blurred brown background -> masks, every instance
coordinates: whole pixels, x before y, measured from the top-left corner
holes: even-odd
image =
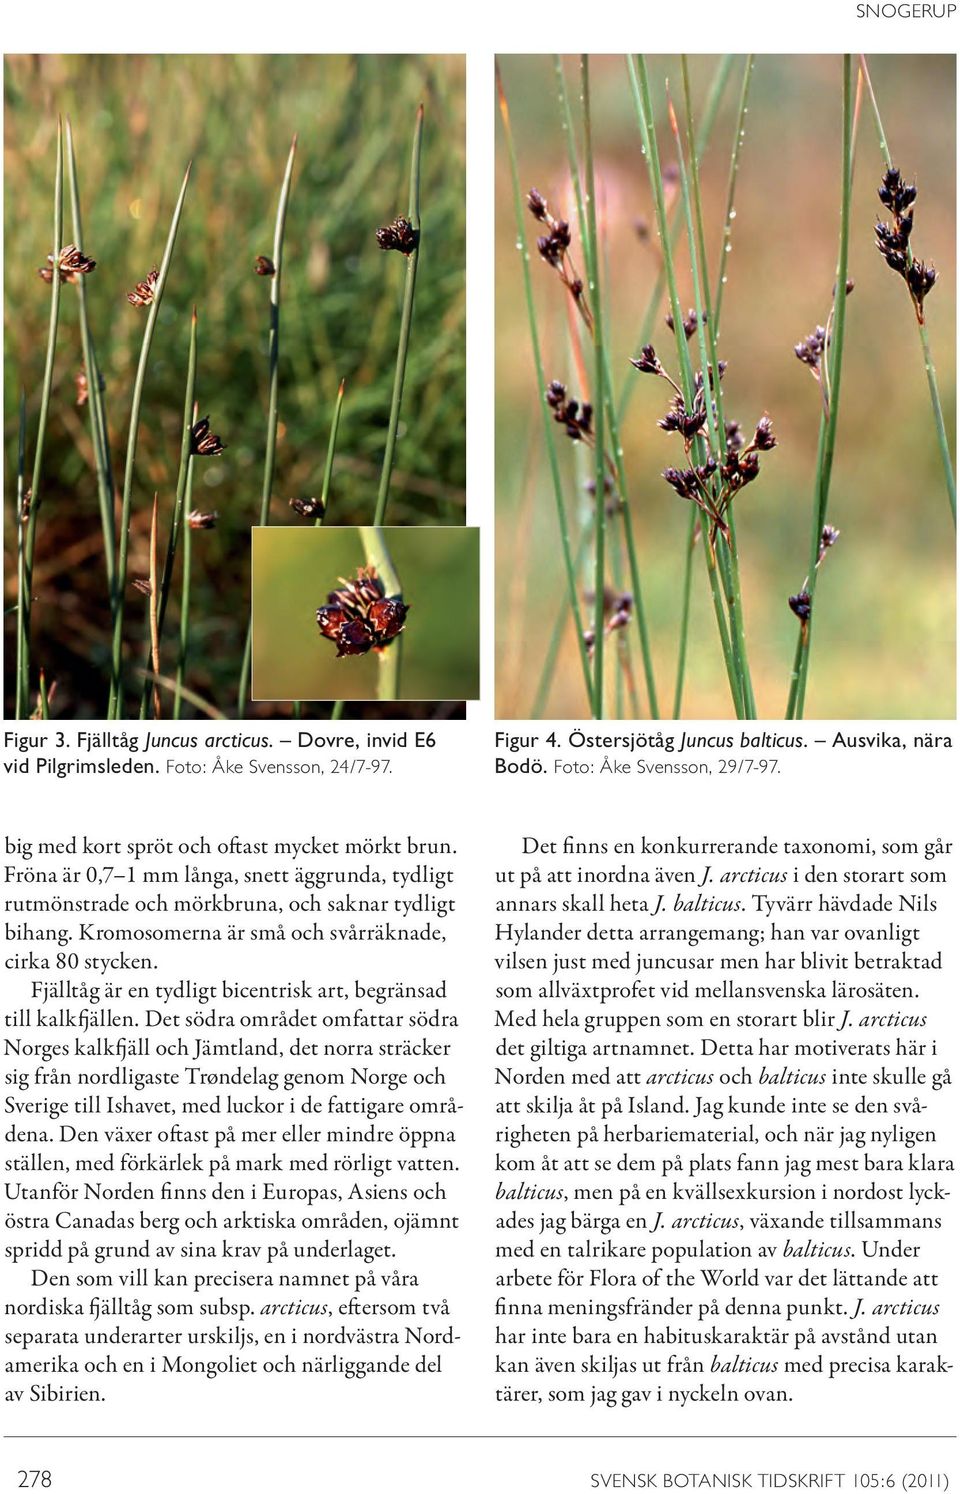
[[[866,97],[858,133],[849,270],[856,287],[848,302],[838,441],[828,518],[842,533],[820,576],[806,715],[821,718],[947,718],[955,715],[955,542],[914,315],[905,286],[881,259],[872,242],[883,163]],[[730,364],[724,383],[726,410],[749,430],[768,411],[780,443],[737,506],[748,650],[761,717],[782,717],[798,628],[785,599],[800,588],[807,570],[820,393],[792,347],[828,315],[837,255],[841,112],[841,58],[833,56],[759,56],[753,73],[718,351]],[[661,704],[668,712],[676,664],[686,508],[658,475],[683,449],[655,427],[668,402],[662,382],[635,374],[628,363],[658,268],[656,244],[638,240],[635,220],[655,218],[624,57],[591,59],[595,149],[615,383],[634,381],[622,434]],[[553,494],[537,403],[506,150],[497,134],[497,706],[500,716],[528,716],[565,588]],[[918,187],[913,250],[940,269],[927,317],[948,431],[955,431],[955,60],[948,55],[867,59],[894,160]],[[534,186],[575,223],[552,58],[501,58],[524,190]],[[731,709],[702,558],[695,564],[685,717],[728,717]],[[710,281],[719,274],[720,239],[743,59],[736,58],[702,170]],[[565,296],[557,278],[535,255],[536,223],[526,220],[547,378],[560,377],[580,394],[570,355]],[[584,716],[584,691],[571,628],[568,624],[545,715]],[[676,159],[666,119],[664,81],[681,97],[679,57],[648,58],[663,168]],[[590,512],[583,490],[591,459],[557,432],[574,534]],[[695,109],[701,113],[718,58],[690,58]],[[673,372],[673,337],[663,324],[664,303],[655,322],[654,343]],[[684,233],[677,249],[682,304],[693,304]],[[576,59],[567,59],[568,89],[577,104]]]

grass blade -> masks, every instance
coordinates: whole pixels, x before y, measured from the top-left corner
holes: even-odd
[[[375,568],[388,596],[402,596],[402,585],[390,555],[385,533],[379,526],[359,528],[359,534],[367,564]],[[403,639],[401,634],[380,652],[378,662],[378,701],[393,701],[398,700]]]
[[[935,367],[933,362],[926,322],[916,319],[936,431],[938,448],[940,453],[952,516],[956,525],[956,483],[949,441],[943,413]],[[893,163],[872,82],[865,58],[861,53],[860,70],[866,86],[885,167],[890,168]],[[906,255],[908,264],[912,266],[914,255],[908,240]]]
[[[662,173],[652,111],[648,78],[644,59],[641,55],[635,59],[631,56],[627,60],[637,117],[653,195],[674,327],[677,354],[686,406],[693,408],[693,372],[683,326],[683,312],[680,304],[665,202]],[[716,560],[709,542],[704,541],[703,548],[723,658],[735,710],[739,718],[742,711],[742,689],[735,666]]]
[[[192,163],[187,167],[175,206],[162,259],[147,316],[133,391],[122,495],[118,555],[114,578],[114,621],[111,664],[111,680],[108,719],[119,719],[122,712],[122,653],[129,538],[135,465],[142,403],[152,343],[159,310],[175,246],[191,172]]]
[[[101,375],[90,328],[87,303],[86,276],[79,275],[76,282],[83,362],[87,380],[88,400],[100,515],[104,542],[104,560],[111,605],[114,599],[114,575],[116,542],[113,475],[107,436],[107,427]],[[71,207],[73,243],[83,250],[83,233],[78,178],[72,125],[69,117],[66,121],[66,164]]]
[[[417,110],[411,158],[409,197],[407,217],[416,233],[415,247],[407,256],[404,291],[396,365],[388,429],[373,525],[380,528],[385,522],[399,423],[412,322],[415,288],[421,244],[421,215],[420,194],[421,158],[424,112],[422,103]]]
[[[283,247],[287,213],[298,137],[295,133],[291,143],[281,187],[275,223],[272,259],[274,270],[271,280],[270,305],[270,322],[268,350],[269,386],[267,426],[259,525],[265,527],[269,522],[275,463],[279,410],[279,341]],[[238,717],[244,717],[248,703],[252,650],[252,624],[249,620],[238,685]]]
[[[52,265],[50,318],[31,486],[28,493],[22,495],[21,502],[29,507],[23,546],[21,573],[22,583],[19,589],[16,700],[16,717],[21,720],[28,710],[29,691],[33,568],[37,517],[41,499],[41,483],[58,333],[61,286],[58,264],[63,243],[63,136],[62,123],[58,120],[53,219],[54,236]]]
[[[190,631],[190,595],[192,575],[192,527],[188,518],[183,527],[180,612],[179,619],[179,644],[173,707],[173,719],[180,719],[182,702],[186,697],[184,686],[189,651]],[[194,465],[192,461],[188,463],[184,507],[187,516],[192,510],[192,497],[194,473]],[[199,412],[194,404],[192,412],[195,421]]]
[[[345,380],[340,380],[329,437],[321,490],[321,515],[315,522],[315,527],[325,523],[329,511],[330,491],[338,434],[345,389]]]
[[[803,719],[814,617],[813,606],[819,569],[817,562],[822,531],[826,520],[839,414],[841,375],[846,316],[846,293],[853,172],[853,117],[852,57],[846,53],[843,59],[841,185],[840,223],[837,269],[835,280],[832,334],[823,358],[829,366],[829,410],[822,412],[814,494],[811,551],[806,589],[810,595],[811,617],[802,625],[798,640],[786,719]]]
[[[555,499],[563,562],[569,601],[588,700],[593,705],[593,684],[586,646],[561,476],[554,439],[553,425],[544,396],[546,384],[525,233],[526,229],[517,161],[508,105],[499,66],[496,71],[499,107],[510,162],[517,235],[517,247],[520,255],[526,304],[537,386],[537,398],[541,413]]]
[[[604,399],[605,374],[602,303],[600,281],[600,252],[597,225],[589,71],[589,57],[583,53],[580,64],[584,129],[585,196],[587,232],[585,245],[588,273],[588,286],[593,313],[594,385],[600,395],[594,413],[595,449],[594,607],[593,682],[593,713],[596,720],[604,717],[603,669],[604,653],[606,557],[606,504],[604,500],[606,485]]]
[[[195,306],[191,318],[190,336],[179,466],[174,506],[165,559],[160,579],[157,615],[158,629],[158,642],[163,629],[174,565],[185,512],[188,482],[192,485],[192,470],[194,459],[191,453],[191,431],[196,418],[195,399],[197,360],[197,311]],[[145,720],[151,685],[145,679],[141,699],[140,718]],[[159,670],[159,661],[154,659],[153,666],[155,672]]]

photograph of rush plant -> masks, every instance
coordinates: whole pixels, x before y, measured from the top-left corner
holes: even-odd
[[[43,56],[5,58],[5,714],[9,717],[165,718],[343,714],[344,703],[268,705],[251,699],[250,538],[253,526],[440,526],[465,525],[465,107],[463,58],[438,56]],[[415,706],[369,705],[350,714],[460,714],[461,705],[423,702]],[[305,638],[317,639],[312,610],[303,619]]]
[[[497,715],[515,718],[949,719],[955,715],[955,68],[952,56],[504,56],[497,66],[498,137],[496,227]]]

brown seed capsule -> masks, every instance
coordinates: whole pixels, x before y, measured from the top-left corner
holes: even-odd
[[[419,233],[407,219],[401,216],[396,218],[391,224],[377,229],[376,236],[381,249],[385,251],[395,250],[408,256],[418,247]]]
[[[254,270],[257,275],[267,277],[273,277],[276,273],[276,268],[273,262],[269,257],[262,255],[257,255],[254,261]]]
[[[127,293],[128,302],[135,307],[142,308],[151,304],[154,300],[156,287],[159,276],[159,271],[155,266],[149,273],[145,279],[137,283],[134,291]]]
[[[74,283],[80,275],[88,274],[96,268],[96,262],[83,254],[75,244],[68,244],[62,248],[58,256],[52,254],[48,255],[48,267],[42,268],[37,273],[48,283],[52,282],[55,266],[61,283]]]
[[[373,566],[359,568],[354,579],[340,578],[341,587],[329,593],[327,603],[317,609],[316,618],[322,635],[336,643],[338,657],[363,654],[375,649],[382,652],[403,630],[409,608],[400,597],[386,597],[384,585]]]
[[[187,520],[188,527],[192,530],[212,530],[217,526],[218,516],[217,511],[205,512],[196,510],[188,513]]]
[[[311,519],[322,518],[325,510],[325,506],[321,498],[316,497],[290,499],[290,505],[297,514],[304,518]]]
[[[203,417],[194,424],[190,433],[190,451],[192,456],[213,456],[221,454],[225,447],[218,436],[210,430],[210,422],[208,417]]]
[[[809,593],[805,590],[788,598],[789,607],[805,626],[809,620],[812,609],[812,600]]]
[[[134,589],[146,596],[152,596],[152,587],[149,579],[143,578],[134,578],[132,582]]]

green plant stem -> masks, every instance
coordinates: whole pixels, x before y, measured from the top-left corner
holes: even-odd
[[[933,362],[926,322],[916,318],[935,426],[938,446],[943,467],[949,502],[953,519],[956,525],[956,482],[949,441],[943,413],[935,367]],[[861,54],[860,67],[870,100],[873,117],[885,166],[890,169],[893,163],[865,56]],[[908,240],[906,253],[909,266],[914,262],[912,248]]]
[[[375,568],[388,596],[402,597],[402,585],[390,554],[385,531],[378,526],[360,527],[359,533],[367,564]],[[379,655],[378,682],[378,701],[396,701],[399,696],[403,635],[396,637]]]
[[[63,125],[58,121],[54,192],[52,281],[48,337],[29,502],[29,512],[23,544],[23,558],[18,599],[18,627],[16,699],[16,717],[21,720],[28,709],[31,643],[32,587],[37,517],[41,499],[41,480],[55,361],[61,289],[59,270],[59,258],[63,243]]]
[[[543,714],[552,684],[564,632],[570,615],[567,601],[565,597],[560,604],[549,637],[542,668],[530,714],[532,719],[539,719]],[[592,528],[592,521],[583,527],[577,543],[575,562],[578,571],[586,554]]]
[[[788,706],[788,719],[803,719],[814,617],[814,599],[817,585],[820,538],[826,520],[840,406],[841,377],[846,315],[846,294],[853,170],[853,110],[852,57],[846,53],[843,60],[843,104],[840,227],[837,271],[835,281],[832,337],[825,355],[829,363],[830,381],[829,411],[821,416],[821,435],[814,494],[811,546],[807,587],[811,601],[811,615],[798,640],[798,658],[794,672]]]
[[[407,257],[399,339],[388,429],[373,525],[380,527],[385,523],[389,492],[397,439],[412,322],[415,290],[421,243],[421,218],[420,199],[421,155],[424,113],[422,103],[417,111],[411,158],[408,211],[407,216],[416,233],[416,245]]]
[[[269,524],[275,464],[279,409],[279,341],[283,250],[285,229],[298,137],[294,134],[288,155],[276,213],[272,258],[275,272],[271,278],[268,354],[269,384],[267,426],[260,509],[258,522],[261,527]],[[245,715],[248,703],[252,653],[252,621],[248,623],[238,686],[238,718]]]
[[[192,529],[188,521],[183,528],[180,613],[179,618],[179,643],[173,707],[173,719],[180,719],[190,642],[190,596],[192,576]],[[191,508],[194,472],[194,463],[190,460],[188,467],[184,509],[189,513]]]
[[[179,539],[183,527],[188,481],[192,487],[192,470],[194,458],[191,454],[191,433],[195,418],[195,396],[197,361],[197,311],[194,307],[191,321],[187,376],[185,390],[180,456],[174,506],[168,538],[167,548],[161,575],[157,608],[158,635],[162,634]],[[145,679],[140,704],[140,719],[146,719],[151,695],[151,683]]]
[[[687,408],[693,408],[693,373],[683,327],[683,312],[680,304],[665,204],[659,153],[654,129],[648,79],[644,60],[641,55],[635,59],[631,56],[627,61],[640,131],[653,193],[658,229],[662,247],[684,397]],[[709,538],[705,533],[703,548],[723,658],[735,710],[739,718],[742,709],[742,691],[734,662],[717,564]]]
[[[642,581],[627,491],[626,474],[619,425],[619,417],[614,398],[612,372],[608,350],[605,340],[602,345],[603,371],[602,393],[618,485],[619,509],[631,578],[633,610],[638,632],[649,708],[652,719],[658,719],[659,711],[651,648],[644,604]],[[567,144],[569,167],[576,202],[581,238],[587,252],[589,232],[574,138],[574,130],[562,61],[558,54],[554,60],[563,127]],[[596,297],[597,303],[592,308],[594,317],[599,320],[604,312]],[[595,502],[602,501],[596,495],[605,492],[605,473],[603,489],[596,489]]]
[[[537,398],[542,417],[545,441],[553,485],[570,610],[573,618],[581,666],[588,698],[592,706],[593,686],[589,659],[587,653],[562,482],[554,438],[553,424],[545,398],[546,385],[526,238],[526,228],[515,148],[506,96],[498,66],[496,73],[500,111],[510,164],[516,222],[517,246],[521,261],[526,305],[537,386]]]
[[[681,65],[691,163],[688,174],[676,119],[671,115],[675,131],[685,218],[687,223],[697,323],[698,344],[706,389],[712,388],[713,399],[707,398],[708,417],[712,425],[713,449],[719,460],[726,447],[722,386],[717,351],[717,333],[706,268],[706,248],[699,171],[696,159],[691,93],[687,60],[684,54]],[[743,718],[755,719],[756,709],[747,654],[734,514],[731,506],[727,518],[729,542],[721,535],[717,539],[718,557],[727,603],[734,664],[740,681]],[[691,197],[696,223],[696,234],[691,219]]]
[[[726,262],[731,249],[733,219],[735,215],[736,190],[745,129],[745,122],[754,65],[754,55],[748,54],[745,61],[738,106],[728,182],[720,258],[714,302],[714,310],[717,326],[719,322],[727,276]],[[704,259],[704,278],[707,283],[706,263]]]
[[[135,464],[142,403],[152,343],[160,306],[175,246],[191,171],[192,162],[187,167],[174,210],[166,244],[144,329],[140,355],[134,383],[122,494],[118,553],[114,576],[113,630],[110,696],[107,719],[120,719],[122,712],[122,654],[129,537]]]
[[[595,461],[594,574],[593,712],[595,719],[604,719],[604,653],[606,556],[606,527],[605,401],[603,397],[605,374],[602,299],[600,280],[600,252],[597,225],[589,71],[589,57],[583,53],[580,60],[584,137],[585,198],[587,233],[585,244],[589,293],[593,310],[594,384],[601,395],[594,412]]]
[[[711,83],[698,136],[696,153],[698,162],[703,159],[712,137],[722,99],[734,60],[733,54],[726,54],[720,58]],[[651,340],[658,311],[666,283],[665,268],[661,265],[645,310],[635,345],[638,351]],[[637,385],[636,379],[627,378],[624,383],[618,404],[618,415],[622,422],[629,401]],[[682,227],[681,217],[676,214],[669,228],[671,245],[675,245]]]
[[[321,489],[321,516],[316,520],[315,528],[325,523],[329,512],[329,497],[340,421],[345,389],[345,380],[340,380],[332,419]]]
[[[104,543],[104,560],[111,606],[114,598],[113,581],[116,542],[113,478],[107,435],[107,427],[100,371],[89,325],[86,279],[82,274],[77,277],[76,286],[84,370],[87,378],[88,402],[101,523]],[[83,250],[83,232],[78,179],[72,127],[69,117],[66,121],[66,161],[71,207],[73,239],[79,249]]]

